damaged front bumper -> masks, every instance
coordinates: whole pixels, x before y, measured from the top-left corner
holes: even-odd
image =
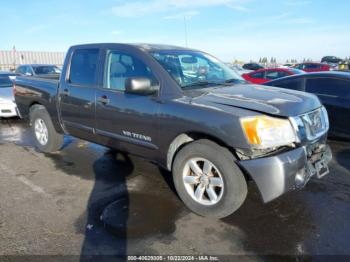
[[[265,203],[274,199],[289,191],[304,187],[312,176],[316,176],[320,178],[328,173],[328,164],[332,158],[332,154],[328,145],[324,144],[316,144],[314,145],[306,145],[277,155],[273,156],[249,160],[243,160],[239,162],[240,166],[246,171],[255,182]]]

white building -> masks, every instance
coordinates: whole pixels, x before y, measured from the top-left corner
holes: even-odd
[[[5,71],[10,70],[14,70],[18,65],[23,64],[54,64],[58,66],[62,66],[64,61],[65,53],[63,52],[56,52],[22,51],[18,51],[14,49],[10,51],[0,51],[0,69]]]

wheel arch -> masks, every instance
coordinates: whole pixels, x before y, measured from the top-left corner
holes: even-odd
[[[177,153],[186,145],[197,140],[204,139],[206,139],[216,143],[217,144],[226,148],[231,152],[236,159],[237,159],[237,157],[234,148],[231,147],[225,143],[225,142],[218,138],[214,136],[205,133],[199,132],[190,132],[186,133],[182,133],[175,137],[170,144],[168,148],[167,155],[167,161],[166,166],[169,171],[173,170],[172,169],[174,160]]]
[[[46,109],[45,106],[40,103],[36,101],[33,101],[29,106],[29,121],[31,125],[31,112],[37,107],[41,107],[45,109]]]

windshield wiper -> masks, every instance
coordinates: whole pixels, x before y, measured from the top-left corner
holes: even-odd
[[[220,82],[206,81],[199,81],[197,82],[196,82],[186,85],[181,88],[185,89],[195,87],[207,86],[212,85],[226,85],[228,84],[224,82]]]
[[[228,79],[223,82],[228,84],[236,83],[243,83],[246,81],[235,78],[231,78],[233,79]]]

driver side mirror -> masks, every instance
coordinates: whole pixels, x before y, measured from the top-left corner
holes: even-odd
[[[127,78],[125,82],[125,93],[133,94],[146,95],[150,95],[156,93],[157,89],[158,88],[152,87],[151,81],[149,78],[139,77],[133,77],[131,78]]]

